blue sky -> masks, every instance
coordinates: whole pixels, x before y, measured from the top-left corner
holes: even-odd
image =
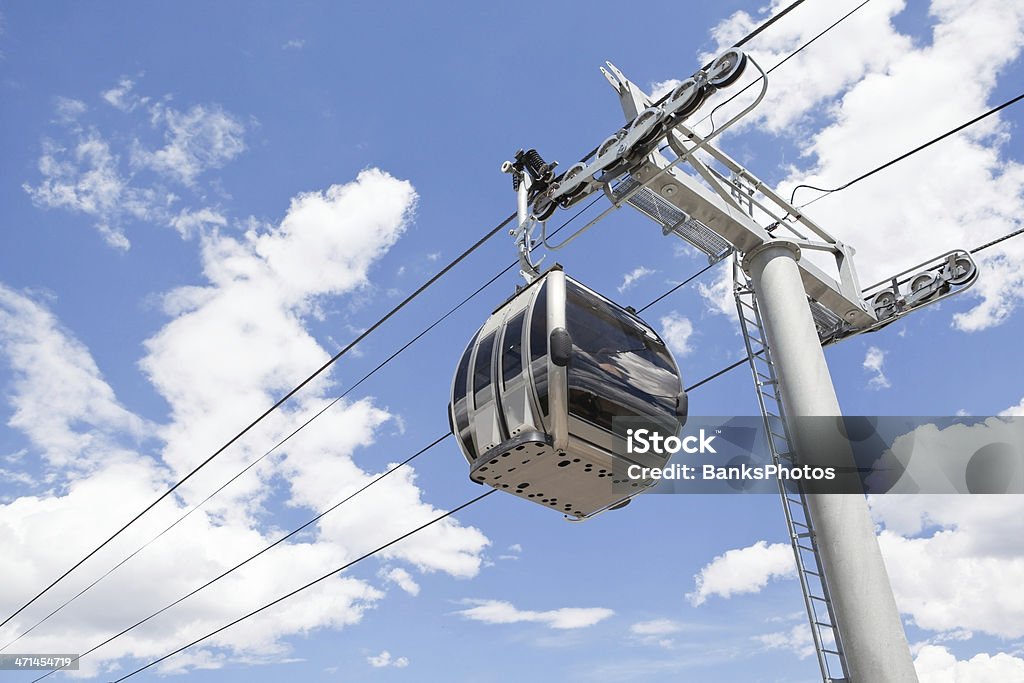
[[[626,15],[620,3],[482,5],[478,3],[369,5],[306,2],[149,5],[0,3],[0,320],[0,613],[10,613],[514,208],[514,194],[498,166],[519,148],[533,147],[565,168],[622,124],[622,111],[597,68],[609,59],[645,89],[685,77],[767,15],[759,2],[649,3]],[[180,656],[136,679],[186,672],[196,680],[692,680],[813,681],[816,677],[778,500],[772,496],[652,496],[581,526],[513,497],[494,495],[443,527]],[[1024,10],[1011,0],[874,1],[772,76],[766,101],[721,146],[771,184],[839,184],[1011,97],[1024,79]],[[443,433],[450,375],[467,339],[517,282],[509,273],[200,512],[8,651],[83,651],[256,550]],[[1022,505],[1016,498],[917,499],[874,501],[882,545],[922,680],[989,681],[1024,676]],[[973,291],[827,351],[841,405],[850,414],[928,415],[1024,413],[1024,372],[1018,359],[1024,289],[1024,237],[987,251]],[[951,248],[972,246],[1020,227],[1024,206],[1023,110],[1020,105],[814,207],[812,216],[856,249],[866,284]],[[166,653],[478,493],[453,442],[445,442],[404,472],[338,510],[308,535],[83,661],[83,673],[105,679]],[[515,258],[511,240],[498,236],[341,360],[330,374],[198,475],[171,501],[2,630],[0,640],[9,641],[159,530]],[[705,264],[638,214],[619,211],[547,261],[625,304],[643,305]],[[741,357],[742,343],[721,294],[729,287],[719,268],[651,309],[647,318],[667,334],[689,383]],[[768,67],[857,4],[808,0],[749,46]],[[693,392],[693,414],[754,414],[756,403],[745,368]]]

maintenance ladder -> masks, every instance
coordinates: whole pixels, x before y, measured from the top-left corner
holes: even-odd
[[[848,668],[831,600],[805,495],[798,481],[783,482],[779,477],[778,483],[799,580],[810,624],[812,636],[824,683],[850,683]],[[734,293],[747,352],[773,463],[780,466],[796,463],[791,447],[777,375],[766,339],[763,324],[750,281],[740,269],[733,267],[736,273]]]

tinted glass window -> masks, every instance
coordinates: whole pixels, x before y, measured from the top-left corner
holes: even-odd
[[[547,365],[548,332],[547,327],[547,282],[541,286],[534,303],[531,318],[529,335],[530,343],[530,354],[532,374],[540,410],[544,415],[548,415],[548,388]]]
[[[495,333],[491,332],[480,343],[475,361],[473,382],[474,400],[475,405],[479,405],[482,399],[481,392],[491,384],[491,369],[493,349]]]
[[[503,339],[502,362],[502,375],[503,385],[522,372],[522,348],[523,326],[525,315],[525,310],[514,316],[507,325]]]
[[[680,387],[679,377],[668,351],[652,330],[636,318],[609,302],[569,282],[567,286],[567,326],[573,341],[573,358],[568,371],[570,412],[599,426],[611,430],[613,416],[642,416],[671,421],[675,419],[675,403]]]
[[[537,296],[533,309],[530,331],[530,343],[531,361],[536,361],[547,355],[547,284],[545,283],[541,288]]]
[[[465,397],[467,391],[468,375],[469,366],[472,350],[475,344],[477,336],[475,334],[466,349],[459,363],[454,383],[453,393],[453,397],[455,401]]]

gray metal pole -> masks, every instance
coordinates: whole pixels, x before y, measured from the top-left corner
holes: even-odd
[[[855,494],[808,494],[807,503],[839,628],[852,683],[914,683],[918,681],[865,498]],[[809,308],[798,266],[801,251],[795,243],[779,240],[754,249],[745,256],[743,266],[750,275],[776,371],[787,422],[797,454],[809,456],[800,462],[810,464],[852,462],[848,446],[835,428],[828,435],[802,416],[840,416],[840,407]],[[806,449],[806,444],[814,444],[813,452]]]

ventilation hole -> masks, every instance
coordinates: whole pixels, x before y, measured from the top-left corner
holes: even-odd
[[[578,463],[582,461],[581,460],[580,458],[574,458],[573,461],[574,462]]]
[[[549,503],[549,499],[542,499],[541,502],[545,503]]]
[[[564,461],[560,461],[557,465],[559,467],[565,467],[571,464],[572,463],[568,460],[562,460]]]
[[[530,484],[527,481],[516,486],[520,489],[525,489],[529,487]]]
[[[509,488],[509,484],[501,484],[502,488]]]
[[[636,487],[639,485],[636,483],[632,483],[633,488],[634,487]]]
[[[600,469],[599,472],[602,474],[604,474],[608,471],[605,469]]]
[[[507,452],[501,455],[502,458],[508,457],[509,453]]]
[[[536,494],[528,494],[528,497],[531,498],[535,498],[536,496]]]
[[[489,464],[493,465],[497,464],[498,460],[496,459],[492,459]]]
[[[500,479],[503,476],[501,475],[495,475],[494,478],[496,480]]]
[[[521,451],[526,447],[523,445],[519,445],[521,446],[517,446],[515,450],[517,451]]]
[[[524,460],[520,463],[524,465],[529,463],[531,461],[528,459]]]
[[[510,467],[512,468],[508,468],[508,472],[511,472],[515,470],[517,468],[513,467]]]
[[[487,471],[488,468],[486,467],[481,467],[479,471],[484,472],[482,471]]]

